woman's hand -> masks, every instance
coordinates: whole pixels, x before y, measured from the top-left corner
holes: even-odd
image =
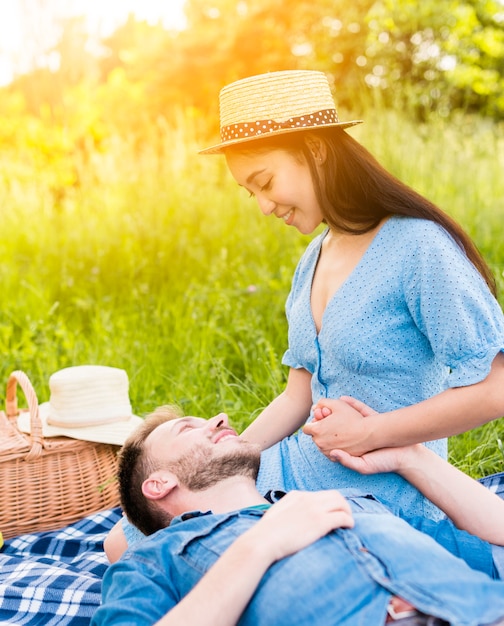
[[[372,433],[372,415],[377,413],[360,402],[344,395],[341,399],[322,399],[313,407],[314,419],[303,427],[303,432],[313,438],[314,442],[327,457],[331,459],[331,451],[336,449],[345,451],[354,456],[360,456],[371,450],[370,437]]]
[[[421,444],[413,444],[413,445],[394,448],[390,447],[375,450],[360,455],[352,455],[348,451],[337,448],[331,449],[327,455],[330,459],[340,463],[350,469],[366,475],[379,473],[400,472],[403,468],[411,466],[419,455],[423,454],[424,448]],[[314,407],[314,421],[319,422],[328,418],[332,412],[331,408],[336,402],[335,406],[341,408],[341,402],[354,409],[364,418],[378,414],[374,410],[362,402],[349,396],[343,396],[338,400],[323,400]]]

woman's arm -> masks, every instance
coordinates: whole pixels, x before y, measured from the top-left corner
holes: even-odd
[[[327,457],[332,449],[338,448],[346,451],[353,455],[361,455],[372,450],[391,446],[396,447],[429,441],[465,432],[504,415],[504,353],[500,352],[494,359],[490,372],[486,379],[473,385],[449,389],[420,403],[388,412],[374,415],[364,418],[358,414],[347,415],[344,411],[334,410],[332,414],[323,420],[316,420],[302,428],[305,433],[312,436],[316,444]],[[327,400],[320,400],[317,406],[324,407]]]
[[[241,435],[244,439],[259,444],[263,450],[292,434],[304,424],[309,415],[312,404],[311,387],[311,375],[306,369],[290,369],[285,390],[271,402],[251,424],[245,429]]]

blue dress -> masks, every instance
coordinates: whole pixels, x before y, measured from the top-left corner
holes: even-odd
[[[500,307],[480,275],[448,233],[432,221],[395,216],[386,221],[351,274],[329,302],[324,313],[321,331],[317,333],[310,306],[311,285],[326,230],[312,241],[298,264],[286,306],[289,329],[289,346],[282,363],[292,368],[304,368],[312,374],[313,403],[324,397],[353,396],[382,413],[417,403],[448,388],[470,385],[485,379],[498,352],[504,350],[504,317]],[[361,475],[327,459],[308,436],[299,432],[263,452],[257,488],[263,493],[270,489],[303,489],[310,490],[350,487],[363,489],[386,501],[400,505],[405,514],[439,518],[440,512],[411,485],[395,474]],[[425,444],[443,457],[447,457],[447,441],[443,439]]]

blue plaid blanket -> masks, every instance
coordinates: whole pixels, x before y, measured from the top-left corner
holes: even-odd
[[[107,560],[103,551],[103,541],[108,532],[120,518],[121,510],[117,508],[92,515],[58,531],[24,535],[8,540],[0,554],[0,624],[22,626],[88,626],[92,615],[100,603],[101,595],[101,580],[107,566]],[[481,479],[482,484],[504,498],[504,472]]]
[[[480,479],[480,482],[492,491],[504,499],[504,472],[500,472]]]
[[[120,509],[116,508],[91,515],[61,530],[23,535],[7,540],[0,554],[0,624],[31,626],[45,625],[50,626],[88,626],[93,614],[101,600],[101,580],[108,563],[103,550],[103,541],[110,529],[120,518]]]

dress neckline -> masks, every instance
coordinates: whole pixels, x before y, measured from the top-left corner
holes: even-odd
[[[320,319],[320,329],[318,328],[313,314],[312,299],[312,293],[314,277],[319,263],[322,251],[323,243],[330,232],[329,226],[320,236],[320,239],[316,253],[316,258],[311,269],[309,307],[311,319],[317,336],[318,337],[322,331],[324,326],[324,318],[327,311],[330,306],[347,286],[351,283],[356,275],[365,264],[367,258],[386,227],[387,223],[392,221],[395,216],[391,216],[384,219],[363,253],[351,271],[345,279],[334,292],[328,300]]]

